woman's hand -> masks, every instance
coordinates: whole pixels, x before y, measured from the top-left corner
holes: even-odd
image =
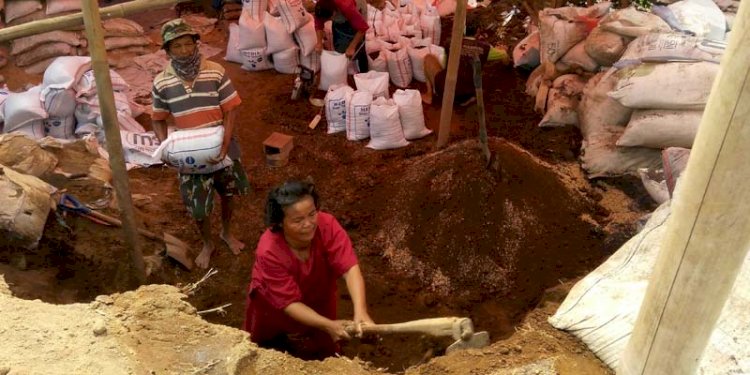
[[[320,41],[316,43],[315,48],[315,52],[319,54],[322,53],[323,49],[323,43]]]
[[[346,57],[350,59],[353,57],[356,51],[355,46],[351,45],[346,49],[345,53]]]
[[[351,339],[350,335],[346,331],[344,327],[344,321],[335,320],[331,320],[330,324],[326,325],[325,330],[330,336],[335,343],[342,340],[347,340]]]
[[[358,313],[356,311],[354,315],[353,322],[356,330],[355,337],[362,337],[363,333],[362,328],[363,325],[371,325],[375,323],[366,311]]]

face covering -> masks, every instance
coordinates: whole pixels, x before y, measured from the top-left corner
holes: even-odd
[[[197,76],[200,70],[201,55],[200,55],[198,47],[196,45],[193,55],[187,57],[179,58],[171,56],[171,64],[177,75],[181,78],[185,80],[190,81],[194,80]]]

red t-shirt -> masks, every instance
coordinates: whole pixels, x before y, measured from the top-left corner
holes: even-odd
[[[282,310],[293,302],[301,302],[321,315],[336,320],[337,280],[352,267],[358,263],[350,238],[335,218],[328,213],[320,212],[318,216],[318,227],[311,243],[309,258],[304,262],[295,256],[284,239],[283,232],[274,233],[269,229],[261,236],[256,251],[256,257],[252,272],[252,278],[248,288],[246,315],[243,329],[250,332],[252,341],[258,343],[270,340],[281,334],[309,332],[311,328],[296,322]]]

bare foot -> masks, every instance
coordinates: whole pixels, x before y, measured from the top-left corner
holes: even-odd
[[[432,103],[432,95],[422,93],[424,94],[421,94],[422,101],[424,104],[431,105]]]
[[[200,268],[204,269],[208,268],[210,258],[215,248],[213,243],[207,244],[204,243],[204,245],[201,251],[195,260],[195,264]]]
[[[234,237],[230,234],[221,234],[220,237],[227,245],[230,249],[234,255],[239,255],[241,251],[245,248],[245,244]]]

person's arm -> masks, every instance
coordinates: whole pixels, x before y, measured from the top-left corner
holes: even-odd
[[[166,139],[168,134],[168,130],[166,121],[162,120],[152,120],[152,127],[157,138],[160,142],[164,142]]]
[[[329,334],[334,342],[344,339],[350,339],[350,336],[346,332],[342,323],[340,322],[331,320],[319,314],[302,302],[294,302],[287,306],[283,311],[294,320],[304,325],[319,329]]]
[[[345,52],[345,53],[348,58],[352,58],[357,51],[357,48],[364,38],[366,32],[362,31],[357,31],[357,32],[353,38]]]
[[[324,30],[316,30],[317,42],[315,48],[316,53],[321,53],[323,49]]]
[[[364,279],[358,265],[353,265],[343,276],[346,282],[347,288],[350,294],[354,310],[354,315],[353,319],[358,331],[358,335],[361,335],[361,324],[375,324],[368,313],[367,308],[366,296]]]

